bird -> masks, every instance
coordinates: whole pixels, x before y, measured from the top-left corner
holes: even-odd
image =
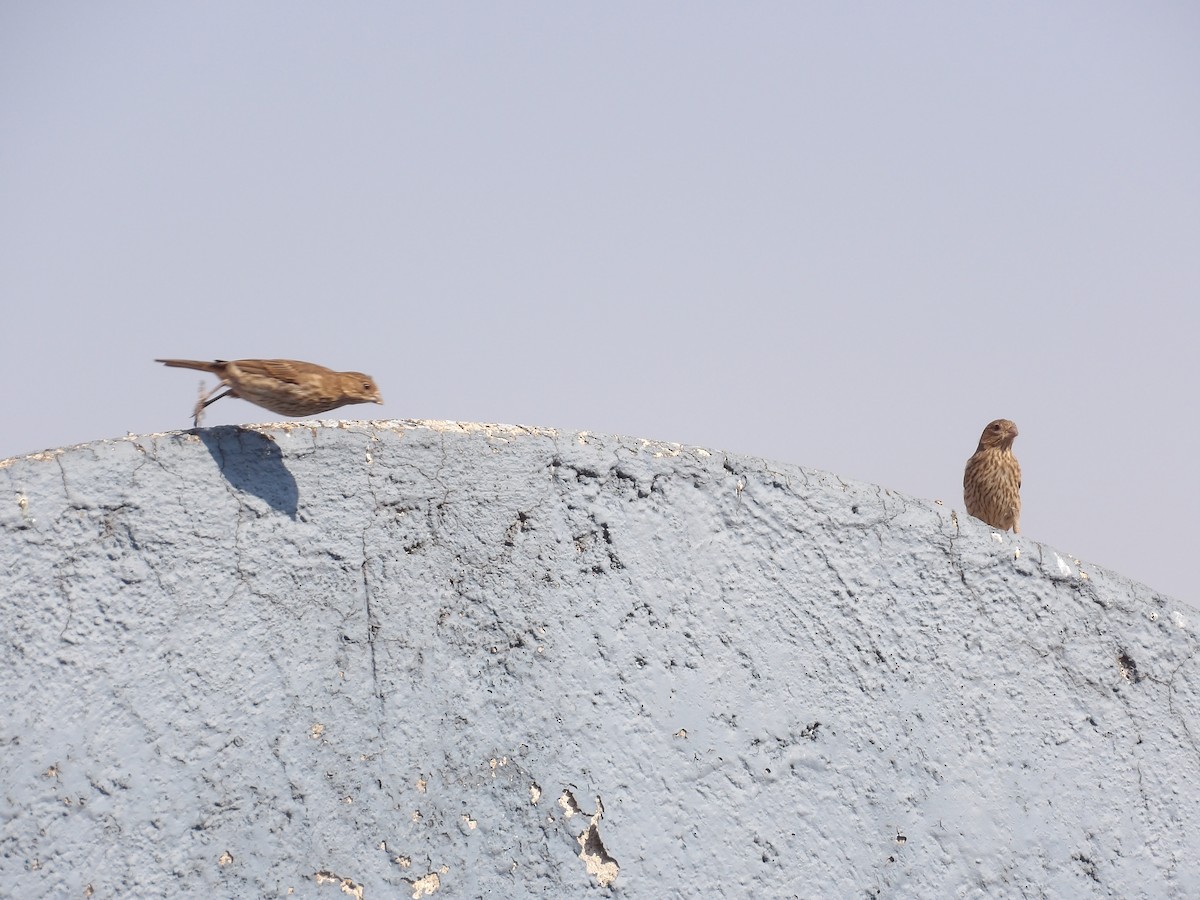
[[[1007,419],[998,419],[989,423],[982,432],[977,449],[967,462],[964,475],[964,501],[968,514],[1000,530],[1012,529],[1015,534],[1019,534],[1021,472],[1019,464],[1012,450],[1012,445],[1019,432],[1015,423]]]
[[[286,359],[253,359],[204,361],[180,359],[155,359],[166,366],[194,369],[215,374],[220,380],[216,387],[198,401],[194,411],[194,424],[198,427],[203,408],[226,396],[240,398],[281,415],[298,417],[321,413],[346,405],[371,402],[382,404],[384,400],[372,377],[359,372],[338,372],[313,363]]]

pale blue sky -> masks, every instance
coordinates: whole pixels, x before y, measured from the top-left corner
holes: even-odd
[[[961,508],[961,471],[987,421],[1005,415],[1019,423],[1025,534],[1198,605],[1191,564],[1196,542],[1200,287],[1200,5],[1193,3],[302,3],[9,3],[0,3],[0,289],[5,340],[0,458],[88,440],[187,427],[200,375],[156,366],[153,357],[287,356],[374,374],[388,403],[346,414],[500,422],[629,434],[729,450],[820,468]],[[206,425],[278,418],[238,400],[211,406]]]

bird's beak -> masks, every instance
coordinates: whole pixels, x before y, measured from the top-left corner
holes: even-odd
[[[1017,437],[1019,434],[1017,427],[1014,422],[1010,429],[1010,433],[1013,438]]]

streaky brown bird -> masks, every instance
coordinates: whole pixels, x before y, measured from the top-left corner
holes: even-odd
[[[358,372],[338,372],[313,363],[286,359],[254,359],[202,361],[178,359],[156,359],[167,366],[193,369],[212,373],[221,380],[216,387],[198,401],[194,411],[194,423],[198,425],[202,410],[225,396],[240,398],[271,411],[286,416],[306,416],[328,411],[346,405],[371,402],[382,404],[383,399],[372,377]]]
[[[988,424],[983,431],[977,449],[967,462],[964,475],[964,501],[968,514],[1000,530],[1012,529],[1014,533],[1019,533],[1021,473],[1020,466],[1012,451],[1013,442],[1018,435],[1018,428],[1012,420],[998,419]]]

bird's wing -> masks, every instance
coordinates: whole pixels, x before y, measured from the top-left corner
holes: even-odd
[[[284,359],[249,359],[236,361],[236,365],[242,373],[267,377],[286,383],[300,384],[304,379],[304,375],[327,371],[322,367],[313,364]]]

